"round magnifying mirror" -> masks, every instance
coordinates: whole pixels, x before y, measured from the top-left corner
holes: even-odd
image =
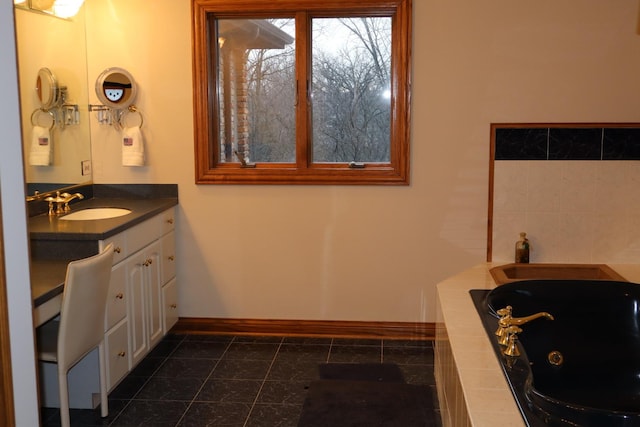
[[[95,88],[97,96],[101,103],[109,107],[116,109],[125,109],[134,103],[137,91],[137,87],[131,74],[127,71],[121,68],[110,68],[103,71],[97,79]]]
[[[38,72],[36,83],[36,92],[42,108],[47,110],[57,105],[59,101],[60,91],[56,78],[49,68],[41,68]]]

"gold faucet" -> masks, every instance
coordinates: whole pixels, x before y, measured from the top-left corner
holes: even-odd
[[[536,313],[529,316],[518,318],[511,318],[509,322],[509,325],[522,325],[538,318],[544,317],[548,319],[549,320],[554,320],[554,318],[550,313],[546,312],[538,312],[540,313]]]
[[[517,341],[518,333],[522,332],[521,328],[517,326],[511,326],[507,328],[506,335],[507,336],[505,349],[503,350],[503,354],[509,356],[514,356],[516,357],[520,355],[519,350],[516,345]]]
[[[63,199],[62,203],[64,204],[63,211],[66,212],[70,212],[69,202],[70,202],[75,199],[81,200],[85,198],[84,197],[81,193],[68,194],[70,193],[64,193],[60,196],[64,198]]]
[[[48,216],[52,216],[56,214],[62,213],[62,205],[61,203],[63,199],[61,198],[60,193],[59,191],[56,191],[56,197],[50,196],[44,199],[48,202]],[[55,211],[54,208],[54,202],[56,205]]]
[[[507,328],[509,327],[509,323],[512,318],[512,306],[507,306],[495,312],[501,317],[498,322],[499,326],[495,333],[498,338],[498,342],[502,345],[506,345],[507,336]]]
[[[525,317],[515,318],[511,317],[512,311],[512,306],[506,306],[505,308],[497,310],[497,314],[501,316],[498,322],[499,326],[495,333],[498,338],[498,343],[506,347],[503,353],[510,356],[518,356],[519,352],[515,344],[517,338],[517,334],[523,331],[518,326],[525,324],[533,320],[543,317],[549,320],[554,320],[554,318],[549,312],[539,312]]]
[[[60,194],[60,192],[56,190],[56,197],[50,196],[44,199],[46,201],[49,203],[48,208],[48,215],[51,216],[68,212],[71,210],[68,203],[76,198],[80,200],[85,197],[80,193],[73,194],[65,193]],[[53,208],[55,203],[55,209]]]
[[[38,190],[36,190],[32,196],[26,196],[26,201],[29,202],[38,200],[40,198],[40,194]]]

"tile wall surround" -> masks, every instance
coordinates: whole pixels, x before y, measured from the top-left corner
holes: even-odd
[[[495,125],[492,140],[494,157],[493,168],[493,213],[491,236],[492,261],[512,261],[514,257],[514,245],[523,230],[532,242],[531,262],[604,263],[635,263],[640,261],[640,124],[609,125],[533,125],[529,127],[504,125]]]

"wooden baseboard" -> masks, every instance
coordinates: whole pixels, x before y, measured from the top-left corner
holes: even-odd
[[[296,320],[203,318],[180,318],[171,331],[172,333],[185,334],[257,335],[298,336],[320,337],[402,339],[417,340],[435,340],[435,323],[407,322],[384,322],[340,321]]]

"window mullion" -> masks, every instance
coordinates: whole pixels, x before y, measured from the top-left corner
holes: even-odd
[[[310,98],[309,100],[310,86],[311,36],[310,37],[311,25],[309,14],[305,12],[298,12],[296,15],[296,83],[297,87],[296,110],[296,165],[299,170],[303,170],[308,169],[311,160],[310,157],[310,138],[311,133],[310,128],[311,117]]]

